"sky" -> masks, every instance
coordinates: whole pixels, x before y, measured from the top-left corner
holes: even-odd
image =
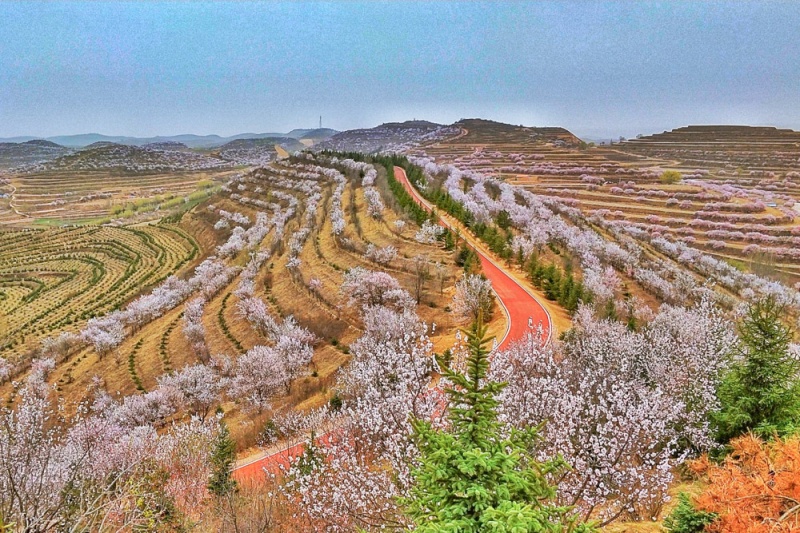
[[[741,124],[800,128],[800,2],[648,2],[644,1],[506,2],[195,2],[20,2],[0,1],[0,137],[89,133],[137,136],[285,131],[317,126],[321,115],[324,126],[343,130],[417,118],[443,123],[478,117],[531,126],[563,126],[584,137],[628,136],[658,132],[690,124]]]

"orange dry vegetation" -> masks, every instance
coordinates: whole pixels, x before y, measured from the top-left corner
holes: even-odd
[[[751,435],[732,441],[733,452],[719,465],[713,464],[706,456],[692,463],[692,469],[706,479],[709,485],[695,500],[697,508],[719,514],[719,519],[706,528],[709,532],[785,533],[800,531],[800,436],[766,443]]]

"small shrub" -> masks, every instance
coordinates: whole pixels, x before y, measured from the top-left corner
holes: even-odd
[[[680,172],[673,170],[665,170],[661,175],[659,179],[661,183],[668,184],[674,184],[680,182],[682,178],[682,174]]]
[[[338,391],[334,393],[334,394],[329,401],[330,408],[334,411],[338,411],[342,408],[343,404],[343,400],[339,395]]]
[[[679,502],[677,506],[669,516],[664,521],[664,528],[671,533],[700,533],[704,531],[706,527],[715,521],[719,517],[716,513],[699,510],[695,508],[689,495],[682,492],[679,496]]]

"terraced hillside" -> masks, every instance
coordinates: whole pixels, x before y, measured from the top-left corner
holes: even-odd
[[[91,318],[105,314],[120,307],[147,287],[160,283],[192,262],[200,252],[199,244],[179,227],[169,224],[132,227],[81,227],[77,228],[8,230],[0,231],[0,355],[13,361],[38,348],[43,338],[57,333],[78,331]]]
[[[99,375],[107,389],[125,395],[155,390],[166,374],[180,371],[187,365],[229,359],[233,365],[257,346],[276,342],[266,321],[289,331],[308,331],[313,355],[288,389],[270,395],[275,407],[317,405],[329,396],[336,370],[348,359],[348,345],[358,337],[363,326],[354,295],[339,289],[354,275],[370,277],[375,270],[385,272],[420,303],[417,313],[428,323],[437,323],[436,344],[452,345],[456,322],[448,307],[461,268],[454,263],[455,251],[445,249],[443,241],[415,239],[419,227],[393,197],[385,170],[350,161],[291,158],[248,173],[235,174],[211,198],[169,222],[119,227],[92,226],[38,230],[22,229],[2,233],[0,280],[4,348],[0,356],[13,364],[12,375],[25,372],[31,356],[52,355],[59,362],[50,379],[69,406],[75,406]],[[241,446],[253,444],[265,413],[254,418],[249,400],[232,393],[223,405]],[[13,399],[13,390],[9,383],[0,386],[0,395]],[[501,312],[491,326],[499,333],[505,327]]]
[[[0,199],[0,224],[24,227],[35,225],[58,225],[67,223],[106,222],[147,212],[150,218],[158,218],[162,215],[153,211],[168,212],[175,209],[181,209],[207,197],[219,184],[220,180],[237,172],[232,170],[212,171],[194,171],[140,172],[101,170],[90,171],[80,170],[59,170],[55,171],[23,172],[7,175],[5,187],[0,181],[0,193],[5,194]]]
[[[184,170],[205,170],[232,167],[229,161],[192,151],[184,150],[185,146],[180,144],[168,145],[158,144],[156,148],[143,146],[139,147],[107,142],[97,142],[76,152],[40,164],[24,167],[24,171],[88,171],[101,170],[137,172],[144,172]]]
[[[428,145],[411,152],[455,165],[459,168],[493,175],[579,209],[598,223],[634,234],[636,238],[659,239],[690,246],[711,256],[792,284],[800,281],[800,229],[797,224],[800,185],[798,132],[766,128],[693,126],[612,146],[592,148],[544,136],[534,139],[523,130],[512,126],[499,127],[483,121],[473,121],[460,137]],[[664,183],[661,174],[670,169],[680,172],[680,183]]]
[[[290,153],[303,149],[305,146],[302,142],[292,138],[284,137],[276,138],[238,139],[227,143],[215,150],[215,154],[221,158],[232,162],[238,165],[258,166],[265,165],[278,157],[278,150]]]
[[[730,171],[740,168],[750,171],[785,171],[800,168],[800,132],[772,127],[732,126],[688,126],[661,133],[629,140],[616,146],[625,152],[652,159],[666,161],[678,161],[678,166],[689,170],[698,165],[708,169],[726,170]]]

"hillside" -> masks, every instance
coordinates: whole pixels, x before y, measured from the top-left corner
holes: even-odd
[[[687,169],[697,165],[710,168],[733,170],[739,167],[745,167],[750,171],[776,171],[800,169],[800,131],[769,127],[704,125],[702,126],[688,126],[657,134],[629,140],[615,146],[626,152],[654,159],[677,160]]]
[[[383,151],[400,151],[431,138],[456,134],[459,130],[424,121],[407,121],[400,123],[386,123],[374,128],[350,130],[338,133],[330,138],[313,146],[316,150],[356,151],[366,153],[373,153]]]
[[[138,172],[146,172],[172,170],[189,170],[216,169],[230,166],[230,162],[210,156],[188,151],[174,150],[175,144],[169,144],[165,150],[163,144],[157,144],[159,148],[131,146],[102,141],[91,144],[83,149],[44,163],[30,166],[27,170],[33,172],[43,171],[100,170],[114,170]]]
[[[550,144],[561,147],[576,147],[582,142],[576,136],[566,129],[558,127],[530,127],[518,126],[482,119],[464,119],[453,125],[467,130],[467,134],[454,141],[454,143],[475,145],[484,143],[491,144],[517,144],[522,146],[536,144]]]
[[[256,166],[265,165],[276,158],[278,154],[275,146],[279,146],[289,153],[304,149],[305,147],[302,143],[295,139],[286,137],[269,137],[271,138],[249,139],[240,139],[232,141],[220,147],[214,152],[221,158],[230,161],[237,165],[245,165]]]
[[[172,151],[187,152],[192,150],[185,144],[180,142],[174,141],[161,141],[142,145],[142,148],[152,150],[168,151]]]
[[[41,140],[32,140],[18,143],[0,143],[0,170],[50,161],[71,153],[70,149],[52,142]]]
[[[328,128],[317,128],[319,129],[308,130],[298,137],[301,140],[311,140],[316,142],[327,139],[339,133],[339,131]],[[290,131],[290,134],[287,136],[292,136]]]
[[[637,239],[652,240],[659,251],[670,249],[675,261],[681,256],[666,239],[701,251],[738,268],[748,269],[792,285],[800,281],[800,254],[796,250],[799,227],[796,206],[800,199],[800,147],[797,132],[767,128],[728,126],[692,126],[609,146],[588,148],[576,143],[573,136],[561,128],[522,128],[479,120],[459,122],[467,133],[461,136],[420,147],[413,153],[456,165],[460,169],[489,174],[580,210],[595,221],[616,232],[630,233]],[[679,184],[661,183],[660,178],[665,169],[678,169],[683,179]]]
[[[496,397],[505,423],[529,428],[549,421],[533,446],[542,457],[563,456],[575,468],[562,474],[556,496],[573,502],[582,520],[651,522],[663,517],[667,496],[679,486],[680,458],[714,444],[706,421],[715,404],[704,399],[684,404],[683,397],[716,388],[727,351],[736,339],[734,309],[768,295],[779,297],[792,317],[800,315],[800,296],[790,288],[744,272],[697,250],[624,229],[637,227],[633,218],[622,227],[574,207],[605,197],[631,201],[594,177],[620,180],[647,200],[661,195],[638,193],[661,186],[653,171],[612,162],[613,151],[571,148],[569,132],[556,128],[527,128],[469,119],[449,128],[415,121],[341,134],[344,140],[406,147],[412,157],[304,154],[264,162],[258,169],[214,174],[188,170],[198,157],[220,161],[223,152],[272,159],[276,146],[298,147],[300,142],[283,138],[234,140],[216,155],[199,154],[175,143],[135,148],[102,142],[67,157],[82,156],[71,169],[12,176],[15,191],[10,217],[114,213],[113,225],[81,220],[80,226],[6,228],[0,231],[0,398],[16,409],[29,409],[33,396],[11,380],[51,393],[66,420],[82,412],[77,405],[99,397],[85,420],[135,463],[154,457],[169,477],[168,493],[181,513],[203,519],[210,531],[226,530],[215,512],[185,503],[186,486],[205,501],[219,414],[230,430],[229,448],[241,451],[242,499],[231,504],[240,512],[251,507],[251,495],[277,494],[280,503],[263,512],[287,531],[321,531],[354,521],[352,510],[329,502],[350,500],[367,478],[379,488],[359,497],[359,515],[376,524],[407,522],[395,496],[409,490],[399,482],[423,453],[409,435],[408,414],[441,425],[446,403],[433,353],[457,369],[467,350],[458,328],[485,316],[496,342],[485,379],[509,383]],[[293,467],[290,457],[302,454],[311,431],[336,468],[323,461]],[[163,452],[136,453],[127,434],[144,431]],[[141,173],[147,157],[184,164],[183,170]],[[103,170],[84,168],[97,159],[129,161]],[[301,479],[314,498],[299,499],[295,479]],[[73,446],[79,433],[65,432],[62,441]],[[289,468],[288,478],[263,473]],[[91,472],[96,463],[82,461],[77,467]],[[552,179],[563,187],[540,187]],[[714,202],[737,205],[721,196]]]

